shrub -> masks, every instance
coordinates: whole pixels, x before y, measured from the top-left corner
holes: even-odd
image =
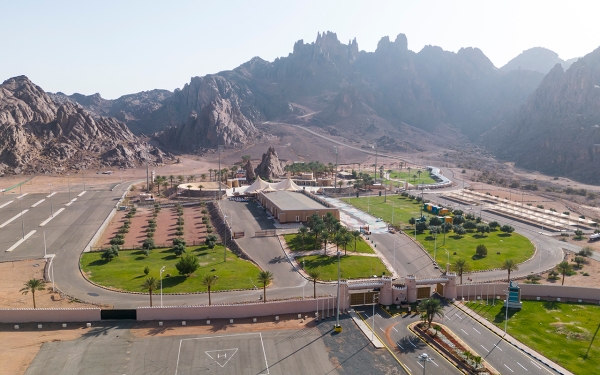
[[[534,284],[539,284],[539,280],[542,278],[539,275],[535,274],[531,274],[526,277],[529,283]]]
[[[478,224],[476,227],[477,232],[482,234],[488,233],[490,232],[490,228],[488,225],[482,224]]]
[[[583,264],[585,264],[586,260],[584,257],[580,256],[576,256],[574,259],[574,261],[577,265],[578,268],[582,268]]]
[[[421,233],[428,229],[428,227],[426,223],[424,222],[419,222],[417,223],[416,224],[416,229],[417,233]]]
[[[119,255],[119,247],[115,245],[114,244],[111,248],[104,250],[101,256],[101,258],[107,261],[110,261]]]
[[[184,252],[185,254],[186,250],[185,246],[181,244],[176,244],[172,249],[174,252],[176,256],[181,256]]]
[[[414,199],[418,202],[421,202],[422,200],[423,199],[419,196]]]
[[[590,257],[592,254],[593,256],[593,251],[591,247],[587,246],[583,248],[578,252],[579,257],[580,256],[585,257]]]
[[[549,272],[548,277],[549,280],[555,280],[559,279],[559,273],[555,270],[554,269]]]
[[[124,239],[121,237],[116,237],[112,239],[111,239],[109,243],[112,245],[123,245],[124,243]]]
[[[465,221],[464,217],[461,215],[455,215],[453,218],[453,224],[458,225],[463,224]]]
[[[476,256],[480,258],[483,258],[487,256],[488,252],[487,248],[485,245],[481,244],[477,246],[476,251]]]
[[[149,226],[151,224],[156,224],[156,220],[154,219],[149,219],[148,222]]]
[[[512,226],[508,225],[504,225],[499,229],[504,233],[509,234],[513,232],[514,232],[514,228]]]
[[[181,258],[175,266],[181,276],[182,275],[189,276],[195,272],[199,268],[199,264],[198,260],[196,256],[189,254],[191,255],[186,255]]]
[[[173,239],[173,246],[180,245],[186,246],[186,242],[183,238],[179,237]]]
[[[213,233],[213,229],[211,228],[207,228],[207,233]]]
[[[146,266],[143,271],[146,276],[149,274],[150,270],[149,266]]]
[[[442,224],[442,220],[439,218],[435,216],[432,216],[429,221],[430,226],[438,226]]]
[[[208,235],[205,240],[205,244],[210,248],[208,249],[212,249],[214,248],[216,244],[217,238],[215,235]]]
[[[573,238],[575,239],[579,239],[579,240],[583,238],[583,231],[579,229],[578,229],[573,233],[575,234]]]
[[[207,214],[208,211],[206,209],[202,209],[201,212],[203,214]]]
[[[123,226],[124,225],[130,225],[131,223],[132,222],[128,219],[124,220]]]
[[[157,230],[153,227],[148,227],[147,229],[146,227],[146,231],[147,233],[154,232]]]
[[[149,249],[144,249],[143,252],[146,257],[149,257],[151,253],[151,250]]]
[[[146,235],[147,238],[153,238],[155,233],[153,232],[148,232]]]
[[[453,211],[453,213],[452,211],[453,215],[457,216],[461,216],[463,215],[463,211],[461,210],[457,210],[459,209]]]
[[[175,233],[175,235],[180,236],[184,234],[185,233],[181,230],[176,230]]]
[[[462,236],[466,234],[466,230],[460,225],[455,225],[453,228],[454,233],[459,236]]]
[[[469,213],[465,214],[467,215],[464,215],[466,220],[475,220],[475,216],[473,214]]]
[[[129,229],[125,227],[121,227],[118,232],[118,233],[125,234],[123,233],[128,233],[129,231]]]
[[[568,211],[563,212],[564,215],[570,215],[570,212]]]
[[[544,206],[542,205],[537,205],[536,207],[540,209],[544,209]]]
[[[474,221],[469,220],[464,223],[463,226],[466,229],[474,229],[478,226],[477,225]]]
[[[481,223],[482,222],[482,218],[481,217],[477,217],[476,219],[476,223]]]
[[[493,221],[488,224],[491,230],[496,230],[500,225],[497,221]]]

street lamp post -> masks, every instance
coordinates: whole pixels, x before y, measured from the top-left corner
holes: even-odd
[[[394,246],[393,251],[394,249],[393,258],[394,256],[393,261],[393,272],[395,272],[396,253],[396,244],[397,242],[398,244],[399,240],[395,240],[394,242]]]
[[[50,260],[50,276],[52,280],[52,290],[54,293],[56,289],[55,288],[54,276],[53,267],[53,259],[55,258],[56,254],[48,254],[43,257],[46,259],[47,262],[49,258]]]
[[[447,255],[447,264],[450,264],[449,259],[449,251],[447,250],[445,251]]]
[[[341,252],[339,251],[337,252],[338,262],[338,273],[337,294],[337,303],[336,320],[336,324],[335,328],[340,331],[341,331],[341,327],[339,322],[340,308],[340,260]]]
[[[19,202],[20,210],[20,215],[22,223],[22,237],[24,240],[24,221],[23,217],[22,202],[22,198],[18,198]]]
[[[392,207],[393,205],[392,212],[392,226],[394,223],[394,215],[395,207],[395,203],[393,200],[392,204],[393,202]]]
[[[375,304],[378,297],[377,293],[376,295],[375,293],[373,296],[373,306],[372,323],[372,342],[374,341],[375,323]]]
[[[426,363],[429,362],[433,362],[433,358],[429,357],[428,354],[424,353],[423,352],[420,356],[416,357],[419,360],[417,361],[424,363],[422,364],[423,368],[423,375],[427,374],[426,373]]]
[[[509,288],[508,290],[507,288],[506,293],[506,297],[505,310],[506,308],[505,317],[504,334],[505,336],[507,332],[508,310]]]
[[[160,270],[160,281],[161,295],[160,294],[161,309],[163,306],[163,291],[162,278],[162,274],[164,271],[166,266],[163,266]]]
[[[53,218],[53,209],[52,194],[53,196],[52,189],[52,185],[50,184],[49,183],[50,187],[50,194],[48,196],[50,200],[51,208],[51,215]]]

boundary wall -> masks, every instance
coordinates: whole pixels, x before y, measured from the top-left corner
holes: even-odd
[[[20,309],[0,309],[0,322],[5,323],[28,323],[32,322],[36,323],[49,322],[92,322],[101,320],[101,308],[41,308],[37,309],[27,308]]]
[[[293,300],[289,301],[259,302],[250,304],[228,305],[196,306],[144,307],[137,307],[137,321],[166,320],[189,320],[214,319],[228,319],[258,317],[276,315],[308,313],[315,313],[317,309],[326,311],[328,310],[333,311],[336,306],[336,297],[320,297],[316,299]],[[328,305],[327,309],[323,308]]]
[[[521,283],[517,285],[521,288],[521,299],[534,300],[538,297],[542,300],[547,300],[559,298],[566,301],[577,301],[579,300],[589,302],[600,303],[600,288],[568,286],[545,284],[527,284]],[[489,295],[492,296],[495,287],[495,295],[504,300],[507,283],[478,283],[476,284],[470,284],[457,285],[457,300],[463,297],[471,299],[481,296],[484,300],[488,294],[489,287]]]

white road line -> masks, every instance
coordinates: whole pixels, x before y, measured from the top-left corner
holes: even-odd
[[[423,369],[424,367],[420,362],[417,362]]]
[[[516,362],[517,364],[527,371],[528,371],[525,367],[518,362]]]
[[[54,212],[53,216],[50,217],[40,224],[39,226],[44,226],[60,213],[66,208],[61,208]]]
[[[493,346],[495,347],[501,351],[504,351],[496,344]]]
[[[55,195],[57,193],[55,192],[52,193],[45,197],[49,198]]]
[[[465,334],[469,335],[465,330],[461,328],[461,332],[462,330]]]
[[[378,313],[375,314],[380,317],[382,316]]]
[[[432,363],[438,367],[440,366],[434,361],[431,361],[431,363]]]
[[[512,372],[514,373],[514,371],[509,367],[505,364],[503,365]]]
[[[8,249],[7,248],[6,252],[10,252],[12,251],[26,240],[37,231],[33,230],[24,236],[24,238],[23,238],[18,241]]]
[[[1,225],[0,224],[0,228],[4,228],[5,226],[9,224],[14,220],[20,217],[21,215],[26,213],[27,211],[28,213],[28,209],[26,209],[21,212]]]
[[[78,198],[73,198],[71,201],[66,204],[65,205],[65,206],[69,206],[74,203],[77,199]]]
[[[264,348],[264,344],[263,340],[262,335],[263,334],[259,333],[260,335],[261,343],[263,351],[265,362],[266,367],[267,371],[267,374],[269,374],[269,367],[267,361],[266,353]]]
[[[402,349],[403,350],[405,349],[399,344],[397,342],[396,345]]]
[[[540,367],[534,362],[530,360],[530,361],[533,365],[539,369],[541,369],[541,367]]]
[[[86,193],[86,191],[82,191],[79,195],[78,193],[78,197],[80,197]]]
[[[484,347],[484,346],[480,344],[481,347],[488,352],[490,351]]]
[[[462,318],[459,314],[455,313],[454,315],[458,317],[458,318]]]
[[[415,349],[416,347],[416,346],[413,342],[412,344],[412,340],[411,342],[409,338],[408,341]]]
[[[25,193],[20,196],[16,198],[18,199],[23,198],[25,196],[29,194],[30,193]]]
[[[2,208],[12,203],[13,202],[15,201],[13,200],[10,201],[0,206],[0,208]]]
[[[395,327],[392,327],[397,333],[398,331]]]
[[[472,327],[477,333],[481,334],[481,332],[476,329],[477,328]]]
[[[383,328],[379,327],[382,332],[385,332]]]
[[[41,203],[45,201],[45,199],[43,199],[33,204],[31,207],[35,207]]]

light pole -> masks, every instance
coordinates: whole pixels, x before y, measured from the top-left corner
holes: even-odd
[[[162,274],[164,271],[166,266],[163,266],[160,270],[160,283],[161,293],[160,297],[161,305],[161,309],[163,306],[163,291],[162,278]]]
[[[434,263],[438,262],[437,261],[437,229],[434,236]]]
[[[226,255],[227,241],[227,237],[225,234],[224,238],[225,237],[224,256],[224,262],[226,262]],[[223,218],[224,216],[226,227],[228,223],[227,222],[227,217],[228,217],[227,215],[223,215]]]
[[[338,162],[338,150],[337,146],[334,146],[336,158],[335,167],[334,184],[334,191],[335,193],[335,188],[337,185],[337,180]]]
[[[374,341],[375,323],[375,304],[378,297],[378,294],[374,294],[373,297],[373,305],[372,324],[372,342]]]
[[[45,232],[44,230],[43,232],[44,248],[44,258],[47,254],[46,239]]]
[[[52,281],[52,287],[53,293],[56,289],[55,288],[54,276],[53,267],[53,259],[54,259],[56,255],[54,254],[48,254],[43,257],[46,259],[47,262],[49,258],[50,260],[50,274]]]
[[[84,192],[86,190],[85,179],[85,174],[84,169],[82,169],[82,174],[83,184],[83,188]]]
[[[417,361],[424,363],[422,364],[423,370],[423,375],[427,374],[426,373],[426,363],[429,362],[433,362],[433,358],[429,357],[428,354],[424,353],[423,352],[420,356],[416,357],[419,360]]]
[[[337,303],[336,320],[336,324],[335,328],[340,331],[341,331],[341,327],[339,323],[339,319],[340,311],[339,312],[340,306],[340,260],[341,252],[339,251],[337,252],[338,262],[338,273],[337,294]]]
[[[50,185],[50,193],[48,197],[50,198],[51,208],[51,215],[53,218],[53,210],[52,195],[53,195],[52,190],[52,184],[48,184]]]
[[[218,157],[218,173],[219,177],[218,181],[219,191],[219,195],[218,200],[222,199],[221,184],[221,161],[220,154],[221,156],[222,145],[217,145]]]
[[[506,308],[505,316],[504,335],[506,335],[507,331],[508,312],[509,294],[509,290],[507,287],[506,293],[506,297],[505,310]],[[509,284],[510,286],[510,282],[509,280]]]
[[[22,202],[22,198],[18,198],[19,202],[20,210],[20,215],[22,223],[22,237],[24,240],[24,221],[23,217]]]
[[[447,250],[445,251],[447,255],[447,264],[450,264],[449,259],[449,251]]]

